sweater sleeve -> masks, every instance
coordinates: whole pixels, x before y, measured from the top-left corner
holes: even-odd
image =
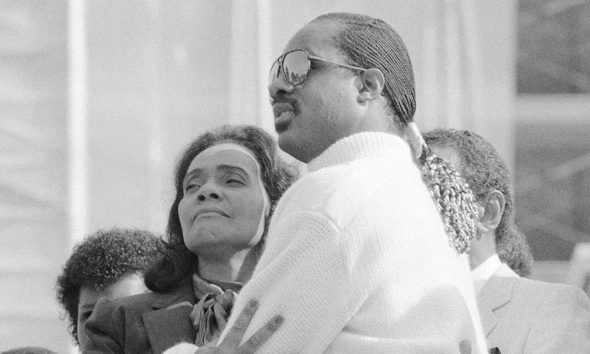
[[[121,308],[116,305],[111,299],[105,298],[101,298],[97,303],[91,316],[85,326],[85,331],[89,338],[87,348],[83,353],[123,353],[125,330],[124,314]]]
[[[347,288],[344,263],[339,243],[340,231],[330,219],[320,213],[307,211],[300,211],[283,218],[269,241],[252,279],[241,291],[226,330],[222,335],[222,339],[249,300],[258,299],[259,307],[242,340],[245,341],[275,315],[281,314],[285,320],[280,328],[256,353],[273,353],[282,352],[287,348],[292,352],[323,352],[343,328],[350,316],[347,306]]]

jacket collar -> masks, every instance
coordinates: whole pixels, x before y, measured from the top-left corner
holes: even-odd
[[[512,296],[512,291],[517,279],[519,278],[517,274],[512,271],[508,266],[502,264],[485,284],[480,292],[477,296],[477,301],[484,334],[487,338],[496,325],[498,320],[494,312],[509,302]]]
[[[142,316],[144,324],[149,341],[154,353],[160,353],[180,342],[194,342],[194,332],[192,323],[190,319],[190,314],[193,308],[195,301],[192,284],[189,279],[173,292],[162,294],[151,304],[154,311],[145,312]]]
[[[151,305],[154,310],[165,308],[177,304],[184,302],[188,302],[191,306],[195,304],[195,300],[192,283],[191,283],[190,276],[187,280],[182,283],[176,290],[166,293],[164,293],[157,297],[155,301]]]

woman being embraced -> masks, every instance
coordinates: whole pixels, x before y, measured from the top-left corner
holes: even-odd
[[[115,300],[104,299],[99,302],[86,325],[89,343],[87,352],[112,353],[159,353],[180,342],[191,342],[200,346],[215,342],[223,329],[232,307],[236,294],[250,278],[262,251],[270,217],[277,201],[295,178],[295,171],[279,158],[276,143],[270,135],[255,126],[222,126],[200,136],[190,144],[181,156],[176,168],[175,179],[176,197],[170,209],[167,230],[168,239],[163,257],[146,272],[146,286],[154,292]]]

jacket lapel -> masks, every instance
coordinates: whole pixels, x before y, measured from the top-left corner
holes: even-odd
[[[509,302],[512,295],[512,289],[518,276],[505,264],[501,264],[492,277],[486,283],[477,296],[477,301],[484,334],[486,338],[488,337],[497,324],[498,320],[494,312]]]
[[[189,316],[193,308],[195,301],[191,282],[188,282],[175,292],[163,295],[157,298],[152,304],[153,311],[147,312],[142,315],[144,324],[151,346],[155,353],[160,353],[180,342],[194,342],[193,327]]]

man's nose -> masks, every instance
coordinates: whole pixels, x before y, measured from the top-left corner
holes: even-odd
[[[276,100],[286,93],[290,93],[294,87],[286,82],[283,75],[281,71],[278,71],[276,77],[271,78],[268,87],[269,94],[272,101]]]

